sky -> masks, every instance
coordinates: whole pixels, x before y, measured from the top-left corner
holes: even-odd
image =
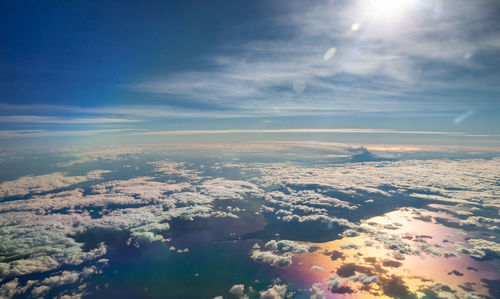
[[[188,141],[283,140],[314,140],[346,142],[500,147],[500,1],[439,0],[429,1],[406,0],[304,1],[189,1],[73,1],[69,2],[3,1],[0,7],[0,147],[84,143],[139,143]]]

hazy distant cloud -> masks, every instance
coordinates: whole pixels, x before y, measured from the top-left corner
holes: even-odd
[[[139,154],[160,152],[166,149],[158,146],[150,146],[130,145],[128,146],[122,146],[116,147],[116,146],[101,148],[95,148],[83,150],[79,149],[74,149],[64,150],[60,153],[65,157],[73,158],[70,161],[56,164],[56,166],[65,167],[97,161],[111,161],[131,159],[139,159]]]
[[[160,161],[150,162],[151,165],[155,166],[155,171],[164,175],[175,176],[181,177],[191,181],[199,181],[203,178],[200,175],[201,171],[193,169],[189,169],[186,162],[178,162],[167,160]]]
[[[0,130],[0,138],[18,138],[41,137],[46,137],[69,136],[83,136],[99,134],[108,133],[117,133],[126,131],[130,131],[130,129],[97,129],[95,130],[66,130],[68,131],[58,130],[60,131],[52,130]]]
[[[467,137],[476,136],[473,134],[468,134],[461,132],[424,131],[393,130],[389,129],[309,129],[306,128],[302,129],[238,129],[216,130],[187,130],[165,131],[152,131],[133,133],[128,135],[194,135],[217,134],[245,134],[254,133],[258,134],[281,133],[346,133],[351,134],[355,133],[366,134],[408,134],[437,135],[462,136],[469,136]],[[490,135],[476,135],[479,137],[486,137]]]

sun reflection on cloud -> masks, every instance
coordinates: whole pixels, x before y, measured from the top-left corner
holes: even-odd
[[[442,220],[454,221],[453,217],[446,213],[411,209],[402,209],[369,219],[360,224],[360,236],[348,237],[325,243],[306,243],[319,248],[315,251],[297,255],[283,276],[295,281],[306,287],[319,283],[331,297],[348,295],[353,298],[382,297],[429,296],[434,295],[447,298],[457,296],[462,297],[470,293],[488,296],[488,289],[484,281],[497,281],[500,277],[495,269],[500,266],[497,260],[478,260],[471,257],[464,248],[471,248],[468,239],[473,233],[466,233],[461,229],[441,224]],[[321,267],[322,271],[314,270]]]

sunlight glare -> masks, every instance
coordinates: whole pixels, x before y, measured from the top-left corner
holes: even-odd
[[[369,0],[368,5],[370,11],[374,16],[384,18],[395,18],[401,15],[403,11],[410,7],[413,1],[411,0]]]

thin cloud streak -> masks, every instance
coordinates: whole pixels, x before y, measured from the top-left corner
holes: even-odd
[[[83,136],[100,134],[109,133],[116,133],[125,131],[129,131],[131,129],[102,129],[100,130],[82,130],[60,131],[38,130],[0,130],[0,139],[19,138],[45,137],[56,137],[63,136],[67,137],[76,136]]]
[[[496,135],[483,135],[485,134],[478,135],[468,134],[461,132],[422,131],[393,130],[389,129],[260,129],[230,129],[226,130],[183,130],[161,131],[156,131],[132,133],[127,135],[194,135],[217,134],[248,134],[255,133],[259,134],[280,133],[326,133],[373,134],[412,134],[433,135],[456,136],[481,137],[485,137],[498,136]]]
[[[31,115],[10,115],[6,116],[0,116],[0,123],[28,123],[61,124],[86,124],[109,123],[122,123],[141,122],[141,120],[137,120],[118,118],[72,118],[64,117],[66,118],[58,117],[47,116]]]
[[[452,116],[457,115],[445,107],[437,105],[435,110],[431,111],[425,110],[426,106],[421,103],[408,104],[404,109],[393,100],[384,99],[371,101],[362,101],[364,108],[357,108],[348,101],[337,101],[323,106],[321,97],[311,98],[308,109],[304,110],[300,104],[291,103],[287,106],[283,106],[276,102],[274,106],[270,108],[266,106],[262,107],[256,101],[250,101],[240,105],[240,110],[218,110],[214,109],[202,110],[180,108],[167,105],[126,105],[85,107],[62,105],[22,105],[0,104],[0,109],[9,114],[21,111],[32,113],[47,114],[66,112],[82,114],[102,115],[106,118],[89,118],[79,117],[74,121],[67,117],[68,123],[75,123],[80,120],[89,120],[123,119],[132,122],[141,122],[147,119],[164,118],[205,118],[209,119],[220,118],[262,117],[283,116],[303,116],[348,114],[353,112],[372,113],[390,113],[395,112],[416,115]],[[467,107],[459,104],[454,107],[457,111],[463,111]],[[8,118],[17,119],[12,115],[7,115]],[[128,116],[137,119],[127,119]],[[35,116],[39,117],[51,117],[49,116]],[[26,119],[27,123],[32,121]]]

